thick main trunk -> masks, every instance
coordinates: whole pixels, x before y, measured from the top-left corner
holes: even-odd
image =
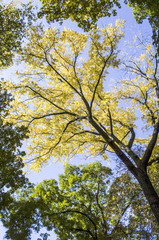
[[[144,194],[150,205],[152,211],[154,215],[155,216],[158,223],[159,225],[159,197],[156,192],[150,180],[148,175],[147,174],[143,169],[143,171],[138,169],[138,172],[137,177],[136,177],[142,189]]]
[[[93,120],[92,116],[90,116],[89,119],[90,124],[92,125],[105,140],[108,144],[114,151],[116,154],[138,181],[146,198],[150,205],[152,211],[159,225],[159,197],[156,192],[149,178],[145,169],[145,165],[146,165],[148,160],[147,159],[144,161],[143,168],[140,169],[132,163],[127,155],[122,150],[110,137],[107,132],[102,129],[98,124],[98,123]],[[153,145],[156,141],[156,137],[155,139],[154,135],[151,144]],[[151,151],[149,149],[148,153],[150,156]],[[159,125],[157,125],[157,131],[159,126]],[[153,147],[152,145],[151,149]]]

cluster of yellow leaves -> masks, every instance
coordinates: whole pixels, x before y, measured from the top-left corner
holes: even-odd
[[[129,104],[131,103],[132,109],[140,108],[141,117],[145,122],[145,128],[151,126],[155,124],[155,119],[157,118],[158,110],[158,102],[157,97],[156,90],[158,86],[158,79],[156,65],[157,64],[155,56],[155,52],[153,48],[152,49],[152,45],[148,44],[145,48],[145,52],[140,55],[139,59],[135,59],[135,61],[131,60],[129,67],[128,65],[129,72],[131,72],[133,77],[130,79],[122,80],[121,83],[121,87],[119,91],[118,89],[118,97],[121,98],[127,99]]]
[[[105,90],[107,85],[106,79],[109,67],[117,68],[120,62],[117,57],[118,53],[117,44],[124,34],[121,29],[124,23],[118,20],[115,27],[110,25],[106,28],[93,30],[90,34],[78,33],[68,29],[64,29],[61,33],[55,29],[48,29],[44,31],[41,27],[32,29],[28,36],[28,43],[21,53],[21,59],[27,63],[26,71],[19,85],[14,87],[14,94],[17,98],[13,103],[13,107],[11,115],[11,119],[29,126],[30,134],[30,156],[33,161],[33,168],[38,169],[52,157],[58,160],[67,159],[79,154],[91,154],[94,156],[103,152],[106,143],[89,122],[88,114],[88,105],[92,105],[92,116],[99,125],[103,126],[110,135],[113,134],[125,143],[129,141],[128,131],[130,127],[134,127],[136,118],[134,111],[128,107],[121,107],[121,95],[131,96],[137,93],[136,97],[142,100],[142,91],[146,92],[151,91],[151,98],[148,103],[154,112],[153,103],[153,91],[149,82],[143,84],[137,77],[128,83],[122,82],[122,88],[117,95],[115,91],[109,92]],[[85,59],[80,60],[83,53]],[[145,108],[141,106],[143,112],[145,113]],[[102,156],[106,157],[105,152]],[[133,103],[136,104],[135,98]]]

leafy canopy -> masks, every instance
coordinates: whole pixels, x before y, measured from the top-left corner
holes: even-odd
[[[21,58],[29,64],[29,69],[25,70],[29,77],[24,78],[14,94],[17,96],[28,94],[28,100],[24,102],[19,101],[16,99],[13,103],[16,114],[12,113],[12,121],[17,122],[17,121],[29,124],[32,154],[32,158],[36,158],[33,168],[37,169],[51,157],[53,156],[59,160],[68,157],[72,157],[76,154],[87,153],[91,152],[93,156],[101,152],[105,143],[100,135],[94,129],[89,122],[88,115],[88,104],[90,104],[94,118],[106,124],[110,131],[110,121],[107,115],[108,109],[116,112],[116,120],[122,117],[120,111],[115,111],[118,106],[118,99],[111,93],[104,89],[103,83],[108,74],[108,67],[118,68],[119,62],[117,56],[118,52],[117,48],[117,44],[123,35],[121,29],[124,23],[117,21],[115,27],[111,26],[101,30],[96,30],[91,32],[90,36],[72,31],[68,29],[60,33],[55,29],[49,29],[44,32],[36,28],[30,33],[29,38],[31,40],[25,48]],[[135,115],[128,112],[125,113],[125,122],[132,124]],[[87,61],[80,58],[81,53],[86,51],[87,47],[87,40],[89,45]],[[120,124],[116,124],[115,129],[122,138],[127,131],[126,128],[119,132]],[[38,77],[42,77],[42,81],[37,81]],[[35,78],[31,80],[29,76],[35,76]]]
[[[69,18],[73,21],[77,22],[79,27],[83,28],[86,32],[90,30],[97,24],[98,19],[104,17],[108,17],[117,15],[117,8],[122,7],[119,0],[114,1],[110,0],[96,0],[98,1],[91,0],[87,1],[87,0],[80,1],[74,0],[69,1],[59,0],[52,0],[48,1],[44,0],[41,0],[42,4],[42,8],[40,10],[38,14],[39,17],[45,16],[48,22],[60,21],[60,23]],[[133,12],[135,19],[138,23],[142,23],[143,19],[148,19],[150,24],[152,27],[153,33],[152,37],[154,41],[154,44],[157,48],[159,53],[159,48],[158,44],[159,40],[159,15],[158,0],[150,1],[152,0],[124,0],[124,3],[128,4],[128,6],[133,8]]]
[[[79,27],[81,27],[85,30],[87,31],[89,30],[95,25],[99,18],[107,16],[115,15],[117,14],[116,9],[116,7],[120,7],[120,3],[116,0],[100,0],[96,1],[92,0],[87,1],[87,0],[80,1],[80,0],[75,1],[69,0],[68,1],[62,0],[52,0],[48,1],[44,0],[40,0],[42,3],[42,7],[39,12],[38,15],[40,17],[45,16],[48,22],[51,22],[60,21],[60,23],[69,18],[73,21],[77,22]]]
[[[12,121],[29,124],[30,136],[32,143],[30,147],[33,161],[33,166],[36,170],[52,156],[59,160],[73,157],[76,154],[91,154],[93,155],[100,154],[106,159],[106,151],[108,142],[112,139],[118,145],[131,157],[136,156],[131,148],[140,142],[144,149],[149,140],[141,136],[141,138],[135,138],[135,132],[137,115],[134,110],[138,107],[142,118],[144,122],[144,130],[151,126],[157,128],[157,98],[156,94],[157,78],[157,62],[155,58],[155,52],[149,43],[137,61],[132,59],[126,67],[131,74],[131,80],[122,80],[119,87],[114,89],[108,88],[108,72],[113,68],[118,68],[120,63],[118,56],[117,44],[124,34],[121,30],[123,23],[117,20],[115,28],[111,25],[101,30],[97,29],[92,31],[89,35],[75,32],[68,29],[60,33],[55,29],[45,30],[34,28],[29,36],[30,41],[22,53],[21,57],[28,65],[24,77],[19,86],[15,88],[15,95],[21,97],[21,95],[27,96],[27,101],[23,102],[18,98],[13,103],[13,111],[16,109],[16,116],[12,111]],[[102,135],[104,130],[109,139],[103,139]],[[82,53],[86,54],[84,59],[82,59]],[[102,130],[98,131],[100,126]]]
[[[22,4],[22,8],[18,8],[13,4],[6,4],[0,3],[0,55],[0,68],[8,66],[13,62],[13,59],[15,52],[21,48],[22,40],[24,36],[25,31],[27,27],[31,22],[34,16],[33,12],[31,11],[32,7],[30,4]]]
[[[71,165],[66,166],[64,174],[59,176],[59,181],[57,182],[53,179],[45,180],[34,188],[22,194],[10,213],[6,226],[10,227],[7,236],[14,240],[20,239],[21,236],[30,239],[30,234],[29,230],[34,229],[38,231],[41,227],[46,227],[48,231],[54,230],[57,235],[56,240],[71,240],[90,239],[98,240],[111,239],[115,240],[120,238],[125,239],[151,239],[157,235],[157,227],[154,223],[154,219],[139,186],[136,182],[131,180],[130,176],[126,173],[115,179],[112,178],[111,170],[98,162],[90,164],[77,166]],[[28,227],[28,232],[25,231]]]
[[[18,188],[21,188],[26,185],[28,181],[25,177],[22,170],[24,164],[22,160],[26,152],[20,150],[22,143],[23,139],[27,138],[27,131],[24,126],[20,127],[16,127],[12,124],[8,122],[4,124],[2,118],[0,118],[0,218],[4,219],[3,218],[5,214],[6,207],[12,203],[12,199],[13,195]],[[2,89],[2,87],[0,84],[0,114],[3,118],[7,117],[11,102],[12,98],[10,94],[8,94],[6,90]]]
[[[110,70],[119,67],[120,61],[118,58],[118,53],[117,44],[124,34],[121,30],[124,23],[117,19],[115,28],[110,25],[106,28],[102,29],[95,28],[88,34],[79,33],[66,29],[61,33],[55,29],[43,30],[41,26],[32,30],[28,35],[28,43],[21,53],[21,59],[27,63],[28,67],[20,83],[15,88],[15,95],[20,97],[13,102],[12,121],[20,124],[24,123],[29,126],[31,142],[30,149],[32,167],[37,170],[52,157],[58,160],[65,160],[79,154],[95,156],[101,154],[105,160],[107,157],[107,151],[115,153],[139,182],[159,222],[159,211],[155,211],[159,206],[159,199],[147,174],[147,168],[153,164],[154,172],[158,161],[158,134],[159,124],[158,103],[159,99],[158,76],[158,67],[157,54],[150,43],[144,46],[143,53],[134,60],[133,58],[125,64],[126,69],[129,73],[129,79],[125,79],[117,82],[119,84],[112,88],[108,87],[108,74]],[[142,130],[146,130],[150,127],[149,135],[136,137],[135,128],[141,129],[136,120],[142,119]],[[135,150],[139,145],[142,149],[142,153]],[[27,101],[21,101],[21,96],[27,97]],[[85,59],[81,59],[83,52],[85,55]],[[135,110],[139,108],[139,116]],[[151,193],[147,191],[151,189]],[[152,194],[154,199],[150,197]]]
[[[133,7],[133,13],[135,18],[138,23],[142,23],[144,19],[148,19],[149,22],[152,27],[153,32],[153,36],[154,43],[158,49],[158,54],[159,52],[159,44],[158,46],[159,40],[159,13],[158,0],[150,1],[152,0],[125,0],[126,3],[128,3],[128,6]]]

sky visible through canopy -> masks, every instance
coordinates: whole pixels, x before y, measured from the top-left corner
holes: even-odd
[[[125,26],[124,33],[125,31],[125,36],[122,40],[121,44],[123,49],[119,49],[126,53],[128,48],[129,42],[133,42],[135,35],[139,36],[151,36],[151,29],[149,23],[145,20],[142,25],[137,24],[133,18],[132,11],[128,6],[124,5],[123,6],[123,7],[117,11],[118,13],[116,17],[106,18],[100,19],[98,23],[98,26],[102,28],[106,26],[110,23],[114,23],[116,19],[120,18],[121,19],[125,20]],[[63,167],[63,163],[56,162],[52,162],[50,159],[50,162],[45,166],[42,169],[39,173],[36,173],[32,171],[28,174],[27,175],[29,178],[31,182],[38,183],[45,179],[48,179],[53,178],[57,180],[58,180],[58,175],[62,173],[63,173],[64,169]],[[78,28],[76,23],[73,22],[73,23],[69,20],[65,21],[61,27],[59,24],[51,24],[52,27],[56,27],[62,30],[63,30],[64,27],[72,29],[78,31],[82,31],[82,30]],[[12,80],[15,75],[15,71],[17,70],[17,66],[15,65],[2,72],[1,77]],[[73,164],[77,164],[89,163],[90,161],[97,160],[97,158],[95,159],[85,159],[77,158],[71,160],[72,165]],[[121,72],[121,76],[115,71],[111,71],[111,73],[109,76],[110,79],[122,78],[122,74]],[[5,229],[3,228],[1,222],[0,224],[0,240],[4,240],[3,239],[5,233]],[[32,240],[36,240],[40,235],[41,234],[33,234],[32,236]],[[53,240],[57,239],[56,238],[55,234],[51,234],[49,238],[47,239]],[[45,229],[40,231],[44,233],[45,233]],[[36,1],[37,5],[38,1]],[[104,161],[103,164],[105,164]]]

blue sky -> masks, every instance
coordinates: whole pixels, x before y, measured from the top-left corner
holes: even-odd
[[[108,25],[110,23],[114,23],[117,18],[120,18],[125,20],[125,37],[122,43],[123,51],[127,52],[129,42],[132,42],[135,35],[142,36],[140,35],[147,36],[151,35],[151,29],[147,21],[144,21],[142,25],[137,24],[133,18],[132,11],[132,9],[127,7],[128,6],[123,5],[123,6],[119,11],[118,9],[118,13],[117,17],[105,18],[101,19],[98,24],[99,27],[104,27]],[[53,162],[50,158],[50,162],[45,166],[43,168],[39,173],[36,173],[32,171],[27,175],[29,178],[31,182],[38,183],[43,180],[46,179],[53,178],[58,179],[58,175],[62,173],[63,173],[64,169],[63,167],[63,163]],[[2,76],[6,79],[12,79],[14,75],[16,70],[17,70],[15,65],[10,68],[2,72]],[[50,26],[55,26],[59,28],[63,29],[63,27],[70,28],[78,31],[77,24],[73,23],[68,20],[64,22],[62,26],[60,26],[57,24],[53,24]],[[95,159],[85,160],[81,160],[80,158],[76,158],[71,161],[72,164],[78,164],[89,163],[89,162],[94,160]],[[3,240],[4,234],[5,233],[4,229],[0,223],[0,240]],[[111,75],[110,78],[115,78],[119,77],[117,72],[112,73],[111,71]],[[39,235],[36,234],[32,235],[32,240],[36,240],[39,236]],[[55,240],[56,239],[55,234],[51,235],[49,239],[51,240]],[[36,0],[36,4],[37,3],[39,2]]]

